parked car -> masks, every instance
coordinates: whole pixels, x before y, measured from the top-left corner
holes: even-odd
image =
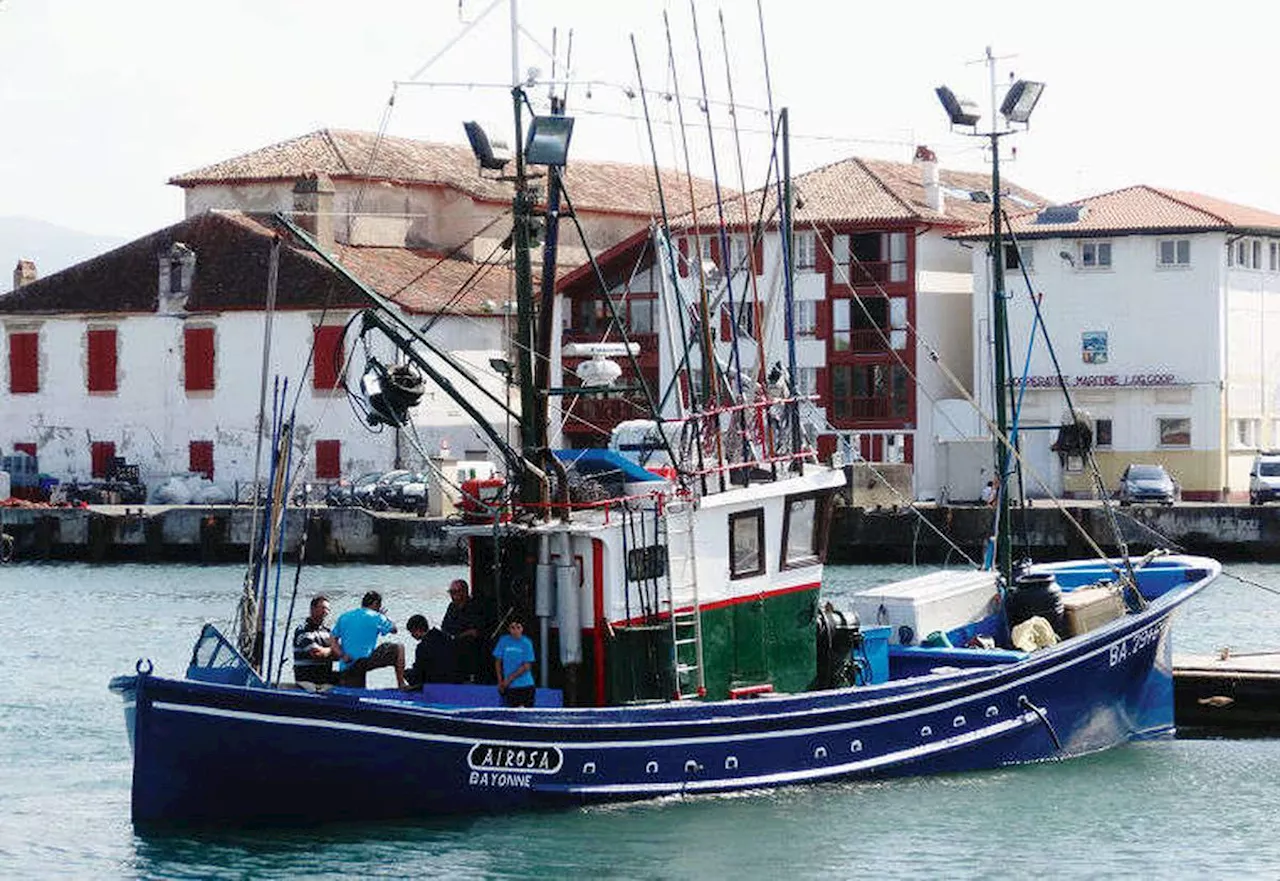
[[[426,475],[401,469],[387,472],[376,482],[372,494],[372,507],[378,510],[386,510],[391,509],[421,513],[426,511]]]
[[[344,479],[335,484],[330,485],[326,492],[325,504],[332,507],[370,506],[372,492],[383,472],[367,472],[351,480]]]
[[[1280,452],[1259,453],[1255,458],[1250,471],[1249,499],[1250,505],[1260,505],[1272,500],[1280,499]]]
[[[1121,476],[1117,496],[1120,506],[1127,506],[1134,503],[1158,503],[1164,505],[1172,505],[1180,496],[1180,487],[1162,465],[1140,464],[1129,464]]]

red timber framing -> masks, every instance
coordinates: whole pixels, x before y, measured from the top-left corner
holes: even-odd
[[[39,335],[37,331],[15,331],[8,334],[9,360],[9,391],[13,394],[30,394],[39,392]]]
[[[826,366],[818,372],[818,392],[832,427],[842,432],[903,433],[908,436],[918,423],[917,404],[915,328],[917,304],[915,278],[917,230],[910,222],[897,225],[838,225],[818,233],[816,268],[825,274],[826,300],[818,305],[816,336],[825,342]],[[864,438],[862,454],[871,461],[883,461],[883,434],[869,434]],[[820,439],[819,456],[829,456],[836,445],[834,437]],[[906,462],[913,462],[911,443],[905,447]]]
[[[115,328],[101,328],[87,330],[87,391],[92,392],[115,392],[118,387],[117,364],[117,332]]]

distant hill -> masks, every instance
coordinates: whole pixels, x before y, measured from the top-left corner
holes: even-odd
[[[32,217],[0,217],[0,292],[8,292],[12,287],[13,270],[20,259],[30,259],[36,263],[38,277],[42,278],[123,244],[126,238],[91,234],[59,226]]]

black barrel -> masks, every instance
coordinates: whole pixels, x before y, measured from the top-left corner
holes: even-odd
[[[1024,574],[1017,577],[1007,599],[1007,612],[1010,629],[1034,616],[1045,618],[1060,637],[1065,634],[1064,613],[1061,591],[1052,574],[1045,573]]]

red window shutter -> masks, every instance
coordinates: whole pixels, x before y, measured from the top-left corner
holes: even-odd
[[[731,341],[733,338],[733,333],[731,317],[731,313],[728,306],[724,304],[720,311],[720,337],[721,341]]]
[[[314,327],[313,383],[315,389],[329,390],[337,386],[339,373],[342,365],[342,347],[343,327],[334,325]]]
[[[91,445],[91,477],[96,478],[105,478],[110,472],[115,455],[115,442],[103,441],[93,441]]]
[[[212,481],[214,474],[214,443],[210,441],[190,441],[189,446],[189,471],[193,473],[200,473]]]
[[[764,269],[763,250],[763,234],[760,237],[755,239],[753,247],[754,255],[754,266],[757,274],[763,273]]]
[[[704,255],[704,259],[709,259],[718,267],[725,267],[725,263],[720,260],[720,238],[718,234],[713,234],[710,238],[708,245],[708,253]]]
[[[906,464],[912,464],[914,461],[914,435],[910,434],[905,434],[903,440],[903,444],[904,448],[903,459]]]
[[[337,480],[341,475],[341,442],[337,440],[318,440],[315,445],[315,474],[317,479]]]
[[[831,393],[829,383],[829,372],[827,367],[820,367],[816,369],[816,377],[815,381],[816,387],[812,392],[819,397],[815,405],[829,409]]]
[[[184,379],[186,391],[214,390],[214,329],[206,327],[184,329]]]
[[[689,257],[689,241],[687,237],[681,237],[678,241],[678,247],[680,258],[678,261],[678,267],[680,278],[688,277],[689,273],[688,259]]]
[[[817,450],[818,458],[824,462],[829,462],[837,447],[837,436],[833,434],[824,434],[817,437]]]
[[[117,390],[117,333],[115,329],[88,330],[88,378],[87,387],[89,392],[111,392]]]
[[[816,302],[815,307],[815,326],[814,335],[816,339],[828,339],[831,334],[831,320],[832,308],[830,299],[824,299]]]
[[[828,247],[829,244],[823,234],[815,230],[812,234],[814,238],[814,251],[815,263],[814,267],[816,272],[825,274],[830,272],[831,268],[831,262]]]
[[[39,391],[39,335],[35,332],[22,332],[9,334],[9,362],[10,366],[9,387],[10,392],[15,394],[26,393],[35,393]]]
[[[15,442],[13,446],[15,453],[25,453],[33,457],[37,455],[37,443]]]

